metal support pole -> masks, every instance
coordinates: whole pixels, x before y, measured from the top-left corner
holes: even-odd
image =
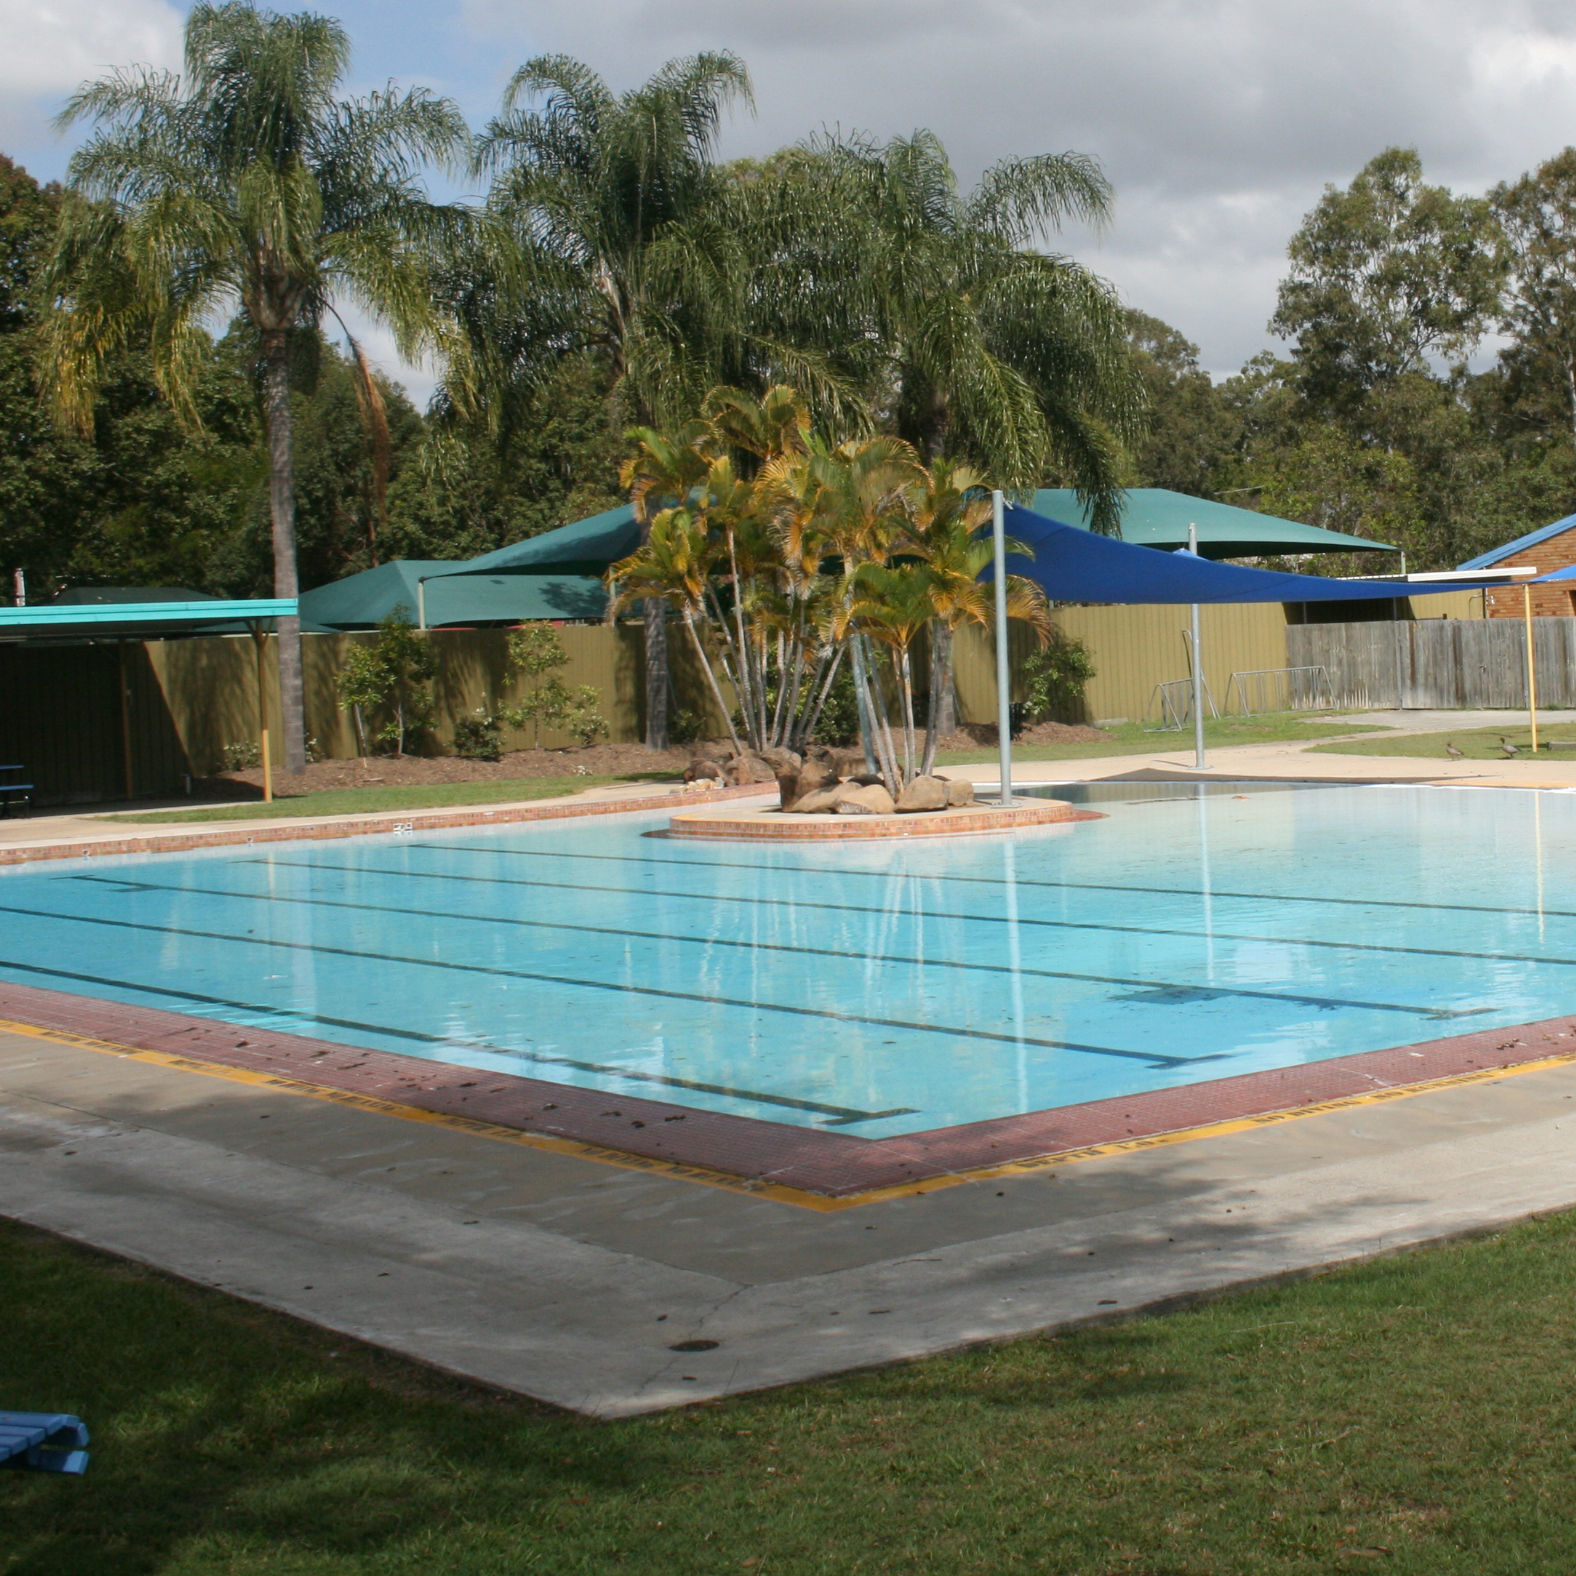
[[[1010,673],[1007,610],[1007,577],[1005,561],[1004,496],[1001,490],[993,490],[992,507],[998,710],[1000,801],[1003,806],[1013,804],[1011,776],[1011,678]]]
[[[252,631],[255,651],[260,761],[262,771],[264,803],[272,803],[270,743],[266,699],[266,669],[265,660],[266,634],[260,625],[253,625]]]
[[[1535,663],[1534,627],[1529,583],[1523,582],[1528,694],[1532,752],[1536,754],[1538,747],[1537,703]]]
[[[426,577],[420,577],[417,582],[418,608],[418,627],[420,631],[425,632],[427,627],[425,603],[425,591]]]
[[[1200,638],[1200,606],[1195,602],[1191,607],[1191,641],[1193,704],[1195,741],[1195,769],[1201,770],[1208,769],[1205,747],[1203,707],[1204,685]],[[1198,556],[1197,524],[1190,523],[1188,529],[1188,552],[1194,556]]]

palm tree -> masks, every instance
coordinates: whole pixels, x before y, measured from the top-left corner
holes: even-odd
[[[636,424],[672,424],[699,407],[704,391],[723,380],[727,343],[736,332],[745,266],[737,237],[721,219],[722,182],[713,158],[722,115],[731,102],[753,103],[748,73],[736,55],[718,51],[670,61],[641,87],[616,96],[592,69],[563,55],[535,58],[517,70],[505,93],[502,113],[489,124],[479,144],[478,163],[493,172],[488,251],[475,259],[477,277],[463,288],[477,303],[473,324],[475,387],[458,389],[456,403],[508,403],[511,389],[536,384],[567,350],[588,351],[605,359],[616,408]],[[652,597],[646,607],[647,745],[666,748],[668,675],[664,601]]]
[[[780,156],[739,186],[737,228],[748,244],[760,283],[749,295],[749,345],[820,346],[831,388],[862,387],[868,409],[890,412],[890,426],[928,461],[942,454],[969,460],[1012,489],[1040,486],[1051,473],[1065,476],[1092,505],[1096,529],[1115,531],[1121,507],[1120,439],[1132,435],[1144,394],[1130,363],[1125,318],[1113,290],[1073,260],[1032,249],[1037,237],[1071,217],[1100,225],[1110,216],[1112,189],[1094,161],[1074,153],[1004,160],[989,169],[971,193],[960,193],[944,148],[934,134],[923,131],[883,144],[860,138],[816,139]]]
[[[82,87],[61,116],[62,125],[86,118],[99,128],[69,164],[73,201],[64,210],[46,284],[58,305],[49,322],[46,371],[62,418],[89,429],[104,359],[136,337],[148,337],[159,387],[185,420],[197,424],[192,392],[209,325],[239,310],[259,338],[266,426],[275,595],[297,596],[290,390],[291,341],[315,328],[337,299],[350,301],[393,329],[403,354],[416,355],[443,333],[430,290],[431,262],[458,226],[458,211],[429,204],[416,178],[427,163],[453,166],[469,146],[468,131],[456,107],[421,90],[377,92],[353,101],[335,98],[349,62],[348,39],[338,22],[308,13],[279,15],[233,1],[193,6],[186,23],[184,76],[135,67]],[[279,657],[286,772],[305,771],[305,737],[299,620],[279,620]]]

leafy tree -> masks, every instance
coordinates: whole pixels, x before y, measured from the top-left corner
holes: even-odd
[[[600,694],[594,686],[582,685],[571,691],[556,674],[569,660],[551,624],[529,624],[512,631],[508,639],[505,676],[510,682],[522,676],[532,680],[528,691],[514,706],[502,710],[498,716],[512,727],[522,730],[529,721],[533,730],[533,747],[539,748],[542,726],[566,731],[584,747],[607,735],[608,727],[600,712]]]
[[[1514,183],[1502,183],[1489,193],[1502,235],[1507,282],[1501,313],[1501,327],[1516,338],[1516,358],[1523,376],[1551,375],[1563,397],[1565,423],[1572,441],[1576,443],[1576,148],[1569,147]]]
[[[434,342],[441,328],[429,284],[433,253],[456,227],[451,215],[427,202],[414,177],[426,162],[453,163],[469,139],[457,109],[419,90],[337,100],[350,52],[340,24],[306,12],[284,17],[232,0],[194,6],[186,22],[184,77],[140,67],[114,73],[78,91],[61,121],[91,120],[98,128],[70,162],[73,201],[64,207],[46,284],[61,305],[51,318],[47,358],[57,406],[80,430],[89,430],[105,363],[142,332],[148,335],[155,381],[189,426],[199,422],[192,385],[205,342],[202,322],[238,305],[259,338],[264,377],[275,595],[292,598],[298,591],[290,372],[292,338],[317,326],[337,298],[348,298],[393,328],[404,353]],[[305,747],[299,622],[279,620],[279,644],[286,771],[304,771]]]
[[[341,704],[352,711],[361,748],[367,753],[367,713],[382,710],[389,714],[375,737],[383,744],[392,745],[395,756],[404,756],[407,739],[431,728],[437,708],[428,686],[437,673],[437,657],[429,639],[412,624],[407,607],[398,606],[379,623],[376,639],[369,645],[353,644],[336,681]]]
[[[1241,415],[1198,363],[1199,348],[1162,320],[1131,308],[1125,313],[1133,363],[1145,390],[1147,411],[1140,433],[1130,444],[1132,466],[1131,485],[1166,488],[1203,498],[1217,498],[1243,436]]]
[[[1427,372],[1430,356],[1463,360],[1496,313],[1503,270],[1489,203],[1423,183],[1421,160],[1415,150],[1390,148],[1373,158],[1345,191],[1330,187],[1289,244],[1292,273],[1282,284],[1271,330],[1297,342],[1293,352],[1303,390],[1314,403],[1346,410],[1376,385],[1409,372]]]

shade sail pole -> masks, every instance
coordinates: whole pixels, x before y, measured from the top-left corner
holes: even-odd
[[[1195,770],[1208,769],[1205,747],[1203,707],[1204,686],[1200,644],[1200,605],[1196,602],[1191,605],[1192,694],[1195,740]],[[1198,536],[1196,523],[1190,523],[1188,529],[1188,553],[1198,557]]]
[[[1011,762],[1011,685],[1008,648],[1006,567],[1005,563],[1004,496],[1001,490],[993,490],[992,495],[994,574],[1000,789],[1000,800],[1003,805],[1012,805]]]
[[[1528,695],[1528,700],[1532,751],[1535,756],[1538,749],[1537,704],[1534,631],[1533,618],[1529,583],[1523,581]]]

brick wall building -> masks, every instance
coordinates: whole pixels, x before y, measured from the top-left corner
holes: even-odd
[[[1535,567],[1540,575],[1576,565],[1576,517],[1571,515],[1457,567],[1465,570],[1497,568],[1510,565]],[[1563,584],[1532,585],[1531,589],[1533,616],[1548,617],[1576,617],[1576,580]],[[1486,588],[1484,595],[1485,617],[1524,617],[1524,591],[1519,583]]]

